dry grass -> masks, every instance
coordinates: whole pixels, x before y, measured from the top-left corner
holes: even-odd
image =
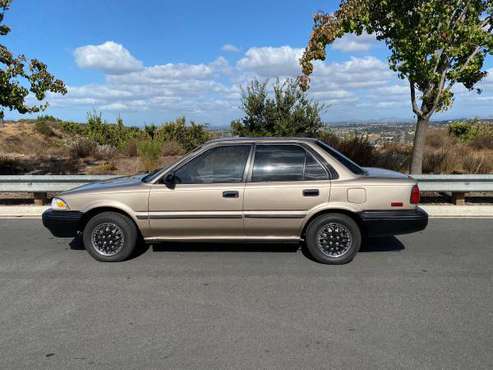
[[[166,166],[173,163],[185,153],[183,147],[175,141],[168,141],[161,145],[152,157],[152,162],[145,165],[138,155],[138,139],[131,139],[119,154],[112,146],[99,146],[90,140],[77,137],[62,131],[55,124],[47,123],[48,127],[54,134],[44,135],[34,123],[24,122],[15,123],[6,123],[0,130],[0,175],[29,173],[48,174],[67,174],[80,173],[103,174],[134,174],[152,168]],[[431,127],[428,132],[423,167],[424,173],[493,173],[493,137],[485,135],[477,137],[466,143],[449,134],[447,128]],[[411,154],[411,145],[390,144],[378,149],[373,148],[364,137],[351,137],[343,139],[328,134],[325,140],[361,165],[387,168],[407,173]]]

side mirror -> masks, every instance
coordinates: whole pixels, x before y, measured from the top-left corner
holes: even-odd
[[[164,178],[163,177],[163,182],[167,187],[172,189],[175,187],[176,181],[175,175],[172,171],[171,173],[166,174]]]

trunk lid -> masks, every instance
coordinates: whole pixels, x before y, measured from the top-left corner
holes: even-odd
[[[407,179],[412,179],[410,176],[403,174],[399,172],[385,169],[381,168],[368,167],[364,167],[368,177],[386,179],[386,178]]]

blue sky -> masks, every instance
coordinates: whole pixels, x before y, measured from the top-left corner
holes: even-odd
[[[15,0],[4,21],[13,29],[2,41],[13,51],[41,59],[48,64],[49,70],[68,84],[69,92],[66,96],[50,96],[48,113],[66,119],[83,121],[88,111],[97,110],[110,122],[120,115],[128,124],[160,123],[182,115],[190,119],[216,126],[226,126],[233,119],[241,116],[240,106],[241,88],[252,78],[267,79],[294,77],[300,72],[297,62],[311,31],[313,13],[321,9],[331,11],[337,9],[338,1],[293,0],[243,1],[230,0],[186,1],[149,0],[138,2],[127,0],[64,0]],[[407,85],[390,72],[386,64],[387,50],[370,35],[359,37],[348,35],[330,47],[327,62],[317,65],[310,95],[328,106],[323,118],[327,121],[401,119],[412,119]],[[456,102],[453,109],[435,118],[493,117],[493,75],[482,83],[483,93],[479,96],[459,88],[456,92]],[[20,118],[17,114],[6,111],[6,118]],[[493,69],[491,58],[486,62],[486,69]]]

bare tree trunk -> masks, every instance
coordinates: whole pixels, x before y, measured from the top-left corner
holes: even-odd
[[[418,117],[416,125],[416,129],[415,133],[413,150],[410,168],[410,174],[422,174],[422,168],[424,152],[426,133],[429,123],[429,118]]]

